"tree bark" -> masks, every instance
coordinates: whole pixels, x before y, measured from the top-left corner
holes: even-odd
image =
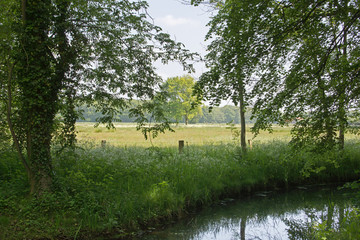
[[[339,130],[339,149],[343,150],[344,149],[345,135],[345,129],[347,120],[346,119],[345,101],[346,95],[345,91],[346,87],[343,85],[347,82],[346,79],[346,74],[342,73],[340,77],[340,84],[339,91],[340,89],[339,98],[339,108],[338,112]],[[344,31],[343,40],[343,56],[347,61],[347,31]],[[345,9],[344,9],[347,13],[348,4],[347,0],[346,2],[345,0]]]
[[[26,10],[27,0],[22,0],[21,3],[22,20],[22,21],[25,26],[26,22]]]
[[[246,150],[246,128],[245,115],[245,111],[244,92],[245,92],[244,87],[242,81],[241,81],[239,85],[239,94],[240,110],[240,114],[241,132],[240,141],[242,150],[245,152]]]
[[[28,167],[31,173],[29,181],[30,183],[30,193],[41,196],[43,193],[51,190],[52,182],[52,162],[50,150],[54,123],[54,118],[57,111],[57,103],[59,87],[57,82],[53,76],[53,66],[51,53],[49,53],[49,40],[48,31],[50,27],[51,5],[51,1],[22,0],[22,11],[23,29],[21,35],[21,48],[23,52],[19,57],[19,61],[22,67],[18,71],[18,76],[17,80],[20,94],[19,100],[19,113],[23,122],[23,126],[25,135]]]
[[[188,115],[186,113],[184,116],[185,121],[185,125],[188,125],[189,119],[188,120]]]
[[[339,100],[338,113],[339,135],[339,149],[344,149],[345,139],[345,130],[347,121],[346,118],[346,112],[345,108],[346,94],[346,75],[343,70],[340,76],[339,77],[339,86],[337,86]],[[343,40],[342,55],[347,61],[347,30],[344,31]],[[348,12],[348,1],[344,1],[345,5],[344,10],[347,14]],[[336,2],[337,8],[344,8],[337,3],[339,2]],[[346,23],[344,20],[343,24],[346,25]]]
[[[342,98],[341,98],[340,102],[339,111],[339,149],[342,150],[344,149],[345,137],[345,130],[346,120],[345,111],[343,103],[344,102]]]

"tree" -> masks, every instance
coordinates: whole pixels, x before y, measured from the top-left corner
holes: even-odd
[[[210,29],[206,37],[207,40],[214,39],[208,47],[209,52],[206,56],[206,61],[209,71],[201,75],[200,79],[196,84],[195,92],[199,97],[202,96],[204,100],[208,100],[212,106],[216,106],[220,104],[222,100],[226,100],[231,99],[236,106],[239,105],[240,111],[241,133],[241,146],[244,151],[246,150],[246,131],[245,114],[248,97],[246,86],[250,84],[252,75],[258,60],[256,53],[252,50],[251,46],[260,42],[255,33],[257,29],[251,29],[252,22],[243,23],[243,19],[248,19],[250,9],[242,8],[244,3],[240,3],[237,1],[226,1],[219,8],[217,13],[209,23]]]
[[[186,125],[195,117],[202,114],[201,101],[198,101],[196,97],[193,96],[193,88],[195,84],[194,78],[189,75],[185,75],[181,77],[168,78],[163,87],[163,89],[168,95],[168,100],[165,107],[168,113],[168,117],[174,119],[179,122],[183,118]]]
[[[304,146],[309,145],[325,147],[332,147],[337,142],[341,149],[344,145],[344,133],[349,125],[349,119],[352,113],[358,112],[359,106],[359,92],[360,84],[357,80],[359,76],[359,19],[360,15],[359,2],[355,0],[286,1],[242,1],[226,0],[224,7],[230,6],[237,13],[229,16],[229,20],[237,22],[238,38],[231,46],[248,46],[245,51],[256,58],[249,58],[248,67],[257,71],[253,76],[257,81],[252,92],[255,102],[253,110],[253,116],[256,120],[253,130],[257,134],[261,128],[270,130],[273,123],[284,125],[291,119],[297,119],[293,132],[293,142],[295,146]],[[239,36],[251,36],[243,38]]]
[[[191,4],[197,6],[201,4],[207,5],[213,7],[217,7],[221,5],[222,5],[223,1],[224,0],[182,0],[183,3],[187,4]]]
[[[111,125],[112,118],[128,105],[132,98],[150,99],[156,95],[156,90],[160,85],[160,77],[156,74],[152,63],[158,59],[165,63],[176,60],[182,63],[185,69],[191,70],[192,66],[186,63],[187,59],[192,59],[194,55],[183,49],[183,44],[172,41],[168,34],[162,33],[160,28],[147,21],[146,9],[148,5],[145,1],[87,0],[72,1],[66,0],[44,1],[22,0],[20,5],[15,1],[2,1],[0,6],[6,6],[0,16],[1,40],[2,47],[1,74],[1,99],[6,109],[7,121],[14,144],[27,171],[32,193],[40,195],[45,191],[50,191],[53,178],[51,158],[51,148],[52,138],[56,130],[54,122],[56,113],[61,113],[63,118],[62,133],[64,146],[74,145],[75,139],[75,130],[74,125],[77,118],[76,106],[83,104],[92,105],[103,114],[99,121]]]
[[[10,133],[9,133],[7,120],[8,118],[7,112],[8,108],[7,92],[9,91],[8,83],[13,75],[14,63],[10,56],[14,45],[14,40],[15,36],[11,33],[12,23],[17,20],[12,16],[9,13],[16,3],[13,1],[0,1],[0,7],[2,10],[0,13],[0,19],[2,20],[0,24],[0,88],[0,150],[3,145],[7,145]]]
[[[360,37],[358,33],[360,12],[358,1],[344,0],[334,1],[316,1],[312,2],[302,1],[280,1],[273,4],[270,0],[267,4],[268,9],[260,24],[267,24],[266,36],[266,46],[272,51],[263,57],[263,66],[261,78],[255,87],[254,92],[259,96],[261,92],[267,94],[258,98],[254,107],[254,112],[257,118],[255,130],[268,127],[275,121],[285,125],[284,119],[298,119],[293,130],[293,143],[298,146],[313,145],[322,149],[333,146],[337,142],[340,148],[344,148],[344,133],[348,124],[349,115],[353,109],[358,109],[359,91],[359,63],[359,43]]]

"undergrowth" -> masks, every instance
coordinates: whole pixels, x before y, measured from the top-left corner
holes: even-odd
[[[64,151],[53,156],[54,175],[55,179],[53,192],[45,194],[42,198],[38,199],[28,196],[29,188],[25,172],[15,153],[10,149],[0,151],[0,239],[94,239],[106,236],[128,236],[140,229],[171,219],[180,217],[190,209],[205,206],[226,196],[240,196],[257,189],[288,187],[298,184],[353,180],[359,178],[360,162],[360,146],[354,142],[348,142],[343,152],[331,151],[320,154],[303,151],[293,151],[283,142],[275,141],[271,143],[257,145],[244,155],[238,146],[230,144],[187,147],[181,155],[176,148],[152,148],[130,147],[124,148],[114,147],[96,148],[90,145],[83,145],[75,151]]]

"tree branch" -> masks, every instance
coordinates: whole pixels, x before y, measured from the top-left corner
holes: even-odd
[[[26,20],[26,10],[27,0],[22,0],[21,3],[22,19],[23,24],[25,24]]]
[[[8,79],[8,83],[7,90],[8,94],[7,109],[7,120],[8,124],[13,140],[15,146],[19,157],[27,171],[28,175],[32,174],[31,173],[31,170],[22,152],[18,138],[14,130],[13,124],[11,119],[12,109],[12,98],[11,83],[13,72],[14,67],[17,63],[11,63],[13,64],[9,64],[8,69],[9,67]]]

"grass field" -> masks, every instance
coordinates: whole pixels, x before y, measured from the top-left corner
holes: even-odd
[[[175,132],[166,132],[165,134],[161,134],[156,138],[151,140],[155,147],[165,147],[176,146],[179,140],[183,140],[189,145],[197,146],[200,145],[219,144],[233,142],[234,140],[231,131],[226,124],[209,124],[205,125],[196,124],[187,126],[183,125],[174,126]],[[107,129],[103,124],[94,129],[94,123],[77,123],[78,139],[80,141],[92,141],[99,145],[102,140],[106,140],[108,144],[115,146],[139,146],[150,147],[151,143],[150,140],[145,140],[141,132],[136,130],[136,125],[129,123],[118,123],[115,125],[116,129]],[[261,142],[265,142],[275,140],[290,140],[290,127],[275,127],[273,133],[263,132],[256,138],[253,140],[255,144]],[[253,136],[250,131],[251,126],[247,126],[247,138],[251,140]],[[239,126],[235,126],[239,130]]]
[[[234,142],[233,136],[230,130],[226,124],[196,124],[186,126],[182,124],[174,127],[175,132],[166,132],[165,134],[161,134],[156,138],[152,140],[153,145],[159,147],[168,147],[177,146],[179,140],[184,140],[186,144],[190,146],[213,145]],[[119,123],[115,124],[115,129],[107,129],[103,124],[94,129],[94,123],[88,123],[81,122],[76,125],[78,133],[78,140],[81,142],[86,141],[90,141],[100,145],[102,140],[106,140],[107,144],[115,146],[133,146],[150,147],[151,143],[150,140],[145,140],[141,132],[136,130],[136,123]],[[269,133],[264,131],[259,134],[254,140],[253,135],[250,130],[251,126],[247,125],[247,139],[253,139],[253,144],[267,143],[276,140],[289,141],[291,137],[290,133],[291,129],[291,126],[285,127],[274,126],[273,133]],[[352,134],[348,134],[345,138],[350,139],[360,140],[360,136],[356,136]],[[240,126],[236,124],[237,129],[239,130]]]

